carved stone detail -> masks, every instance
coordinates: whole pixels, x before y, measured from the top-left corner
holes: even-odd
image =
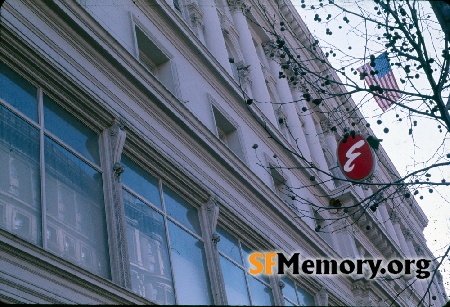
[[[112,225],[112,227],[108,227],[108,231],[110,239],[109,242],[111,253],[111,265],[113,281],[126,288],[131,289],[131,277],[128,265],[129,263],[127,248],[125,226],[123,202],[122,195],[122,189],[120,181],[120,175],[125,169],[120,163],[122,153],[126,138],[126,132],[119,120],[115,120],[109,128],[102,132],[101,140],[105,149],[102,155],[102,165],[106,165],[104,176],[105,186],[105,195],[106,213],[108,221],[108,225]]]
[[[239,79],[243,88],[247,87],[251,88],[252,82],[250,76],[250,65],[244,65],[246,64],[242,61],[238,63],[236,63],[237,70],[239,75]]]
[[[328,306],[328,293],[326,289],[325,288],[321,288],[321,289],[315,296],[315,300],[317,305],[320,306]]]
[[[187,8],[192,26],[196,28],[196,30],[201,30],[202,32],[204,28],[203,17],[203,13],[200,8],[198,4],[196,2],[192,2],[187,5]]]
[[[413,236],[411,232],[409,230],[405,230],[403,233],[404,236],[406,240],[413,241]]]
[[[392,214],[390,215],[392,223],[400,223],[400,218],[397,212],[394,211],[390,213]]]
[[[237,13],[235,12],[241,11],[244,15],[248,13],[250,11],[251,7],[245,0],[227,0],[229,8],[232,13]]]
[[[216,228],[219,214],[219,206],[218,206],[214,197],[211,197],[206,205],[206,213],[208,221],[209,230],[212,235],[216,232]]]

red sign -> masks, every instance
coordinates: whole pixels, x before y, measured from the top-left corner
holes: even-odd
[[[371,175],[375,167],[375,162],[374,155],[367,141],[362,136],[357,134],[355,137],[350,136],[346,139],[341,140],[337,148],[338,161],[342,171],[347,178],[357,181],[362,181]]]

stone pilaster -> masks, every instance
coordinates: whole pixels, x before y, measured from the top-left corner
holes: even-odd
[[[126,240],[126,224],[123,217],[125,216],[122,195],[122,188],[120,179],[120,175],[125,171],[124,167],[120,164],[122,152],[126,137],[126,133],[119,121],[115,121],[112,126],[104,130],[101,134],[102,149],[101,154],[102,165],[104,166],[103,180],[106,216],[108,227],[109,246],[111,258],[110,263],[113,281],[123,287],[131,289],[131,278],[129,268],[129,261]]]

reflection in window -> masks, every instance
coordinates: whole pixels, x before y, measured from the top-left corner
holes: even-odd
[[[94,131],[90,129],[66,111],[59,106],[52,100],[48,96],[44,95],[44,116],[45,128],[85,157],[96,164],[100,164],[98,138]]]
[[[101,276],[108,276],[108,261],[105,213],[103,203],[102,185],[101,174],[83,161],[46,136],[45,140],[46,182],[45,194],[48,199],[47,208],[47,220],[57,227],[60,236],[64,237],[62,245],[48,244],[49,250]],[[81,243],[93,251],[92,255],[93,261],[88,262],[81,256]]]
[[[226,302],[230,305],[250,305],[250,300],[248,294],[245,276],[244,270],[233,263],[223,256],[220,256],[220,260],[221,264],[223,277],[225,285],[227,296],[228,301]]]
[[[126,170],[121,176],[121,182],[134,192],[157,207],[161,208],[161,203],[159,191],[158,183],[157,179],[146,172],[140,168],[137,164],[127,157],[128,156],[123,155],[121,161],[125,166]]]
[[[127,225],[127,235],[133,291],[138,294],[154,301],[159,304],[179,304],[208,305],[213,303],[208,274],[205,255],[197,209],[187,202],[171,189],[164,187],[163,191],[164,206],[161,206],[159,186],[156,179],[142,169],[129,158],[123,155],[122,162],[126,168],[123,178],[123,195]],[[130,170],[129,175],[125,174]]]
[[[40,195],[38,188],[40,186],[39,169],[39,132],[28,123],[9,111],[0,104],[0,170],[0,202],[3,203],[4,213],[3,223],[0,224],[1,227],[35,244],[41,245],[41,206],[39,198],[31,197],[35,194]]]
[[[274,305],[274,300],[269,280],[267,276],[261,275],[256,277],[247,274],[249,267],[248,257],[251,250],[221,227],[218,225],[216,230],[221,238],[217,245],[219,249],[222,272],[224,279],[228,305]]]
[[[130,260],[130,267],[133,278],[132,283],[133,291],[139,295],[155,301],[159,304],[175,304],[172,278],[170,268],[168,250],[163,216],[141,201],[128,192],[124,190],[123,195],[126,219],[128,248]]]
[[[106,229],[103,195],[103,186],[99,164],[99,147],[97,134],[20,76],[0,61],[0,169],[0,203],[5,209],[0,227],[96,274],[106,278],[110,278]],[[45,192],[45,204],[41,204],[41,191]],[[45,176],[41,182],[41,170],[45,170]],[[40,117],[44,117],[44,123],[37,124]],[[44,133],[44,138],[40,139],[41,129]],[[45,97],[38,105],[39,97]],[[42,221],[42,213],[46,214],[46,218]],[[42,205],[45,205],[46,211],[42,212]],[[37,107],[43,104],[44,108]]]
[[[311,294],[288,278],[281,278],[285,286],[282,290],[284,298],[285,304],[287,306],[314,306],[315,304],[314,298]]]
[[[4,64],[5,63],[0,62],[0,99],[2,99],[11,106],[16,108],[25,115],[37,123],[38,116],[37,103],[37,88],[31,84]]]
[[[169,221],[169,229],[171,244],[172,266],[173,264],[175,282],[177,291],[177,296],[179,304],[198,305],[208,305],[212,303],[210,284],[206,267],[206,260],[204,250],[203,243],[173,223]]]
[[[201,235],[200,225],[199,223],[197,209],[196,209],[185,201],[179,196],[171,190],[164,186],[164,197],[166,208],[167,213],[181,223],[186,227],[193,231],[197,234]]]

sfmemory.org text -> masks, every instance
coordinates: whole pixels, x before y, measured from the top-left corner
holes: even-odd
[[[285,269],[290,269],[291,274],[303,274],[310,275],[314,274],[321,275],[351,274],[366,275],[371,279],[375,278],[379,273],[381,277],[388,273],[391,275],[408,275],[415,274],[416,278],[421,279],[425,279],[429,277],[431,273],[428,269],[430,265],[431,261],[426,259],[395,259],[387,261],[374,259],[344,259],[339,261],[331,259],[313,259],[299,260],[299,253],[295,253],[288,257],[282,253],[268,252],[264,253],[260,252],[255,252],[249,255],[249,261],[251,265],[249,273],[254,275],[261,274],[284,274]]]

